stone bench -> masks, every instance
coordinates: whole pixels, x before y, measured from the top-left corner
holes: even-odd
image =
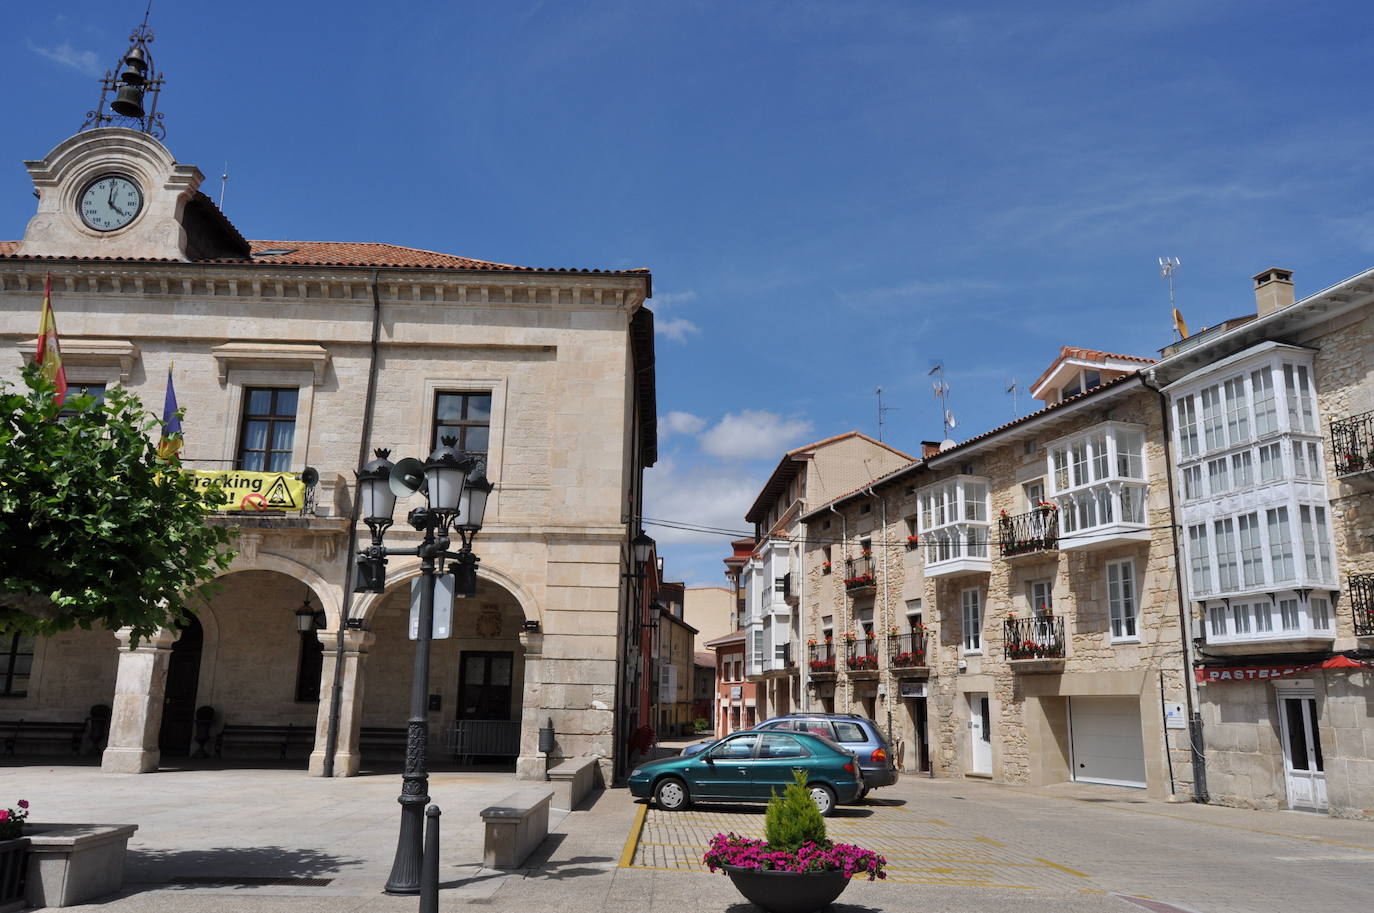
[[[498,804],[485,808],[480,813],[485,825],[484,844],[484,865],[489,868],[518,868],[547,836],[550,804],[555,790],[545,787],[531,787],[518,790],[504,797]]]
[[[548,774],[554,793],[552,804],[557,809],[573,810],[590,793],[599,786],[600,773],[598,757],[581,757],[568,759],[549,769]]]
[[[125,857],[128,841],[138,825],[75,824],[30,824],[24,827],[24,836],[29,839],[27,878],[25,892],[27,903],[34,907],[64,907],[82,903],[116,892],[123,886]]]

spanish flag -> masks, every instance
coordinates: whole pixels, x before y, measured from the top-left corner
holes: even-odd
[[[157,449],[158,456],[165,460],[175,460],[183,442],[181,421],[178,412],[178,406],[173,384],[172,367],[169,363],[167,383],[162,419],[163,423],[162,434]]]
[[[56,400],[59,405],[64,403],[68,387],[61,356],[54,313],[51,304],[51,280],[49,274],[45,274],[44,293],[35,361],[41,368],[41,373],[56,386]]]

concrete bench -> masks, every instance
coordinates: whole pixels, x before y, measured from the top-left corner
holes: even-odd
[[[552,806],[559,809],[572,810],[593,790],[600,787],[600,777],[599,760],[595,757],[581,757],[566,760],[548,770],[548,776],[554,791]]]
[[[518,868],[547,836],[550,804],[555,790],[545,787],[531,787],[518,790],[504,797],[499,804],[485,808],[480,813],[485,825],[484,846],[484,865],[489,868]]]
[[[27,824],[23,835],[29,839],[29,855],[25,893],[28,904],[34,907],[64,907],[82,903],[116,892],[123,886],[125,857],[128,841],[138,825],[70,824]]]

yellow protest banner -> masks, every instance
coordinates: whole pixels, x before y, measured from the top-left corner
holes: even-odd
[[[187,474],[195,478],[198,488],[204,491],[216,483],[228,497],[228,501],[219,505],[218,510],[300,510],[304,504],[305,486],[296,474],[271,472],[187,470]]]

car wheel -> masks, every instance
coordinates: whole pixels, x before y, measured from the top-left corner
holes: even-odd
[[[655,788],[655,801],[660,808],[669,811],[676,811],[686,808],[690,803],[689,796],[686,785],[682,780],[674,777],[669,777],[660,781]]]
[[[871,791],[873,787],[864,787],[858,795],[857,800],[863,800]]]
[[[812,800],[816,805],[821,815],[827,817],[833,814],[836,804],[836,798],[834,793],[828,786],[821,784],[816,784],[809,787],[809,793]]]

